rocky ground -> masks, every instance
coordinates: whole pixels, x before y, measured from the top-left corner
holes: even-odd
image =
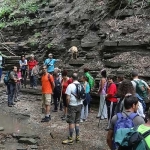
[[[33,93],[31,94],[27,94],[27,90],[23,90],[22,89],[23,93],[20,93],[19,97],[20,101],[16,103],[16,105],[15,106],[11,108],[7,107],[7,96],[6,96],[4,88],[1,88],[1,93],[0,91],[1,96],[0,101],[0,109],[10,115],[14,116],[20,119],[20,122],[30,129],[28,131],[29,133],[27,134],[31,134],[30,131],[33,132],[32,135],[33,139],[31,140],[32,142],[27,142],[30,144],[20,145],[26,147],[23,149],[31,150],[29,149],[48,150],[78,150],[107,150],[108,148],[106,145],[106,133],[105,129],[107,125],[107,121],[101,121],[99,129],[98,126],[98,119],[96,119],[97,112],[97,108],[93,108],[94,112],[89,114],[88,121],[86,122],[81,123],[80,128],[80,134],[81,142],[79,143],[75,143],[72,145],[62,145],[62,140],[64,140],[68,135],[68,126],[66,122],[61,120],[60,118],[62,114],[62,111],[56,112],[51,112],[52,120],[48,123],[40,123],[40,121],[43,116],[41,112],[41,98],[40,91],[39,89],[32,92],[30,89],[30,93]],[[11,133],[4,134],[0,133],[0,139],[1,147],[5,147],[5,144],[7,144],[8,140],[7,136],[9,136],[9,140],[11,140],[13,144],[14,143],[18,142],[12,137],[16,137]],[[13,148],[8,150],[17,150],[12,147]],[[22,137],[26,137],[25,135]],[[32,145],[28,145],[31,144],[32,143]],[[53,109],[53,104],[52,107]]]

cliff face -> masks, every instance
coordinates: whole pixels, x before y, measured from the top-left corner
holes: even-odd
[[[71,71],[74,70],[82,71],[84,67],[89,67],[94,76],[99,78],[99,70],[103,68],[107,68],[108,72],[115,74],[119,73],[129,75],[132,69],[138,69],[141,75],[146,79],[150,79],[150,25],[149,16],[150,10],[150,6],[148,1],[137,0],[136,2],[127,0],[123,1],[110,0],[112,1],[98,0],[52,0],[54,1],[46,0],[34,0],[30,1],[24,1],[16,6],[8,13],[1,18],[2,21],[0,25],[1,31],[1,45],[0,50],[7,54],[9,48],[9,54],[12,55],[11,52],[17,55],[34,53],[39,61],[43,61],[49,52],[53,53],[55,58],[63,59],[63,63],[56,64],[61,68],[65,68]],[[79,50],[78,59],[76,60],[70,60],[71,56],[67,52],[71,46],[77,46]],[[7,64],[10,64],[16,60],[6,60]]]

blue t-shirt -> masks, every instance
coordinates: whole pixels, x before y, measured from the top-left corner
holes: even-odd
[[[47,71],[49,72],[53,72],[54,70],[54,65],[56,61],[56,59],[48,59],[50,58],[46,59],[44,63],[47,67]]]
[[[87,81],[86,86],[85,93],[89,93],[90,91],[90,86],[88,82]]]

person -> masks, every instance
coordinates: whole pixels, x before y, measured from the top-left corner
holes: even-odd
[[[48,55],[49,58],[46,59],[44,63],[45,66],[46,64],[47,68],[47,72],[51,74],[55,73],[54,72],[54,68],[56,68],[54,66],[56,62],[57,61],[61,61],[58,59],[53,59],[53,54],[51,53],[49,54]]]
[[[86,94],[85,99],[84,101],[83,99],[83,104],[81,112],[81,117],[80,122],[82,122],[84,121],[82,120],[87,121],[88,113],[88,105],[90,101],[91,97],[90,96],[90,87],[88,82],[86,81],[88,81],[87,77],[83,76],[82,75],[81,81],[82,79],[84,89]]]
[[[76,85],[74,84],[81,84],[78,81],[78,75],[77,73],[73,73],[72,77],[73,81],[73,83],[69,84],[67,88],[65,93],[67,94],[67,101],[68,111],[67,118],[67,122],[69,125],[69,135],[68,139],[65,140],[61,143],[64,144],[73,144],[73,134],[75,128],[76,134],[76,142],[79,142],[80,141],[79,136],[79,125],[81,112],[82,104],[82,100],[77,100],[76,96],[75,98],[76,92]]]
[[[54,72],[53,77],[54,77],[55,87],[53,93],[54,104],[54,108],[53,112],[57,112],[58,110],[58,102],[60,105],[60,109],[62,112],[62,108],[61,95],[61,82],[59,76],[60,75],[56,72]]]
[[[130,94],[131,95],[127,95],[125,98],[124,103],[125,110],[122,113],[123,117],[130,116],[130,114],[135,113],[137,112],[138,106],[139,102],[138,104],[138,99],[134,96]],[[117,122],[117,115],[114,115],[109,126],[109,130],[107,134],[107,143],[110,149],[113,150],[114,150],[113,143],[114,134],[115,125]],[[144,119],[141,117],[137,115],[133,118],[133,122],[134,126],[138,126],[144,123],[145,123]]]
[[[34,87],[32,88],[37,89],[37,81],[39,73],[39,68],[38,63],[32,68],[31,75],[32,76],[34,81],[36,81],[34,83]]]
[[[65,120],[67,115],[67,101],[66,97],[67,97],[66,93],[65,93],[67,88],[70,83],[72,83],[72,79],[67,76],[67,72],[65,69],[62,73],[62,79],[61,84],[62,88],[61,95],[63,102],[64,110],[64,114],[61,118],[63,119],[61,120]]]
[[[143,109],[145,109],[146,112],[148,109],[150,105],[150,104],[147,104],[147,107],[146,107],[146,104],[144,104],[144,103],[147,103],[147,100],[148,100],[148,92],[150,92],[150,88],[148,85],[144,80],[139,79],[139,77],[138,77],[138,72],[137,71],[134,71],[131,73],[131,76],[132,76],[133,80],[131,81],[135,90],[138,98],[139,97],[139,99],[141,99],[141,102],[143,103]],[[138,86],[140,86],[142,88],[142,91],[141,90],[139,90]],[[145,108],[144,108],[144,105],[145,105]],[[144,101],[142,101],[143,99]]]
[[[27,59],[25,59],[25,55],[22,55],[21,58],[21,60],[19,60],[19,63],[21,70],[22,81],[21,79],[22,88],[24,86],[26,89],[26,84],[27,72],[27,68],[28,62],[27,64]]]
[[[114,76],[113,75],[109,75],[107,78],[108,83],[106,93],[105,99],[106,98],[107,113],[108,117],[107,115],[108,121],[108,128],[110,123],[112,117],[114,116],[115,112],[115,108],[117,104],[117,98],[115,96],[117,92],[117,88],[115,83],[113,81]],[[106,130],[108,129],[107,127]]]
[[[18,82],[17,72],[17,68],[18,67],[14,66],[13,67],[9,74],[9,79],[7,87],[8,97],[8,106],[11,107],[15,104],[14,103],[13,100],[15,91],[17,80]]]
[[[37,84],[35,80],[35,79],[31,74],[33,67],[37,65],[37,61],[34,59],[34,55],[32,53],[30,56],[30,60],[28,62],[28,70],[30,81],[30,88],[32,88],[36,86]]]
[[[149,130],[150,130],[150,107],[147,114],[148,119],[147,123],[140,125],[137,130],[139,132],[142,134]],[[150,141],[149,143],[150,139],[150,135],[148,135],[145,139],[146,142],[150,150]]]
[[[45,65],[43,65],[42,70],[43,74],[41,78],[42,88],[42,106],[45,106],[45,117],[40,121],[43,122],[49,122],[51,120],[50,111],[51,95],[52,97],[53,89],[55,88],[55,84],[54,81],[53,76],[47,73],[47,69]]]
[[[103,119],[107,119],[107,107],[105,101],[106,91],[107,81],[106,77],[107,75],[106,74],[106,70],[103,69],[101,72],[101,76],[102,76],[101,80],[99,84],[99,88],[98,92],[100,95],[100,100],[99,109],[98,113],[97,118],[99,118],[103,120]]]

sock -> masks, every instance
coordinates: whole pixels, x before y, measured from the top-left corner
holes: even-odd
[[[73,128],[69,128],[69,136],[72,138],[74,130]]]
[[[47,117],[48,117],[51,115],[49,114],[44,115]]]
[[[79,126],[75,126],[76,136],[79,136]]]

